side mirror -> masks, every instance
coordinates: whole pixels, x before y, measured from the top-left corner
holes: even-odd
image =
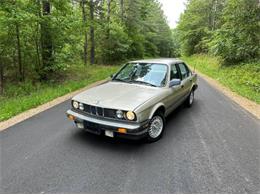
[[[181,84],[181,80],[179,79],[172,79],[169,84],[169,88],[170,87],[176,86]]]
[[[112,74],[111,73],[110,78],[112,78],[116,75],[114,74]]]

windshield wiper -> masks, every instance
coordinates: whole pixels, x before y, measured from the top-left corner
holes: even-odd
[[[150,86],[154,87],[158,87],[156,85],[143,81],[130,81],[133,83],[138,83]]]
[[[116,78],[111,80],[113,81],[117,81],[121,82],[130,83],[130,82],[122,79]]]

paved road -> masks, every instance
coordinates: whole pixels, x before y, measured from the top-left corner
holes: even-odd
[[[161,141],[151,144],[145,144],[121,140],[113,140],[92,135],[77,129],[66,118],[64,113],[69,106],[69,101],[65,102],[16,125],[0,133],[1,147],[1,192],[10,193],[217,193],[260,193],[260,124],[258,120],[216,90],[200,78],[199,83],[200,87],[196,95],[196,101],[191,109],[180,108],[168,117],[165,135]]]

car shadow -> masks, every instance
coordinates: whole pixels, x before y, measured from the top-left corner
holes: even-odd
[[[74,131],[72,135],[71,139],[75,142],[79,143],[85,147],[98,149],[102,150],[122,152],[127,153],[137,149],[142,148],[145,144],[144,142],[140,141],[129,140],[120,138],[112,138],[106,137],[102,135],[101,136],[90,133],[84,130],[75,128],[75,129],[71,130]]]
[[[196,100],[193,104],[191,108],[189,108],[184,104],[183,104],[178,107],[171,113],[166,117],[166,125],[163,139],[170,141],[174,141],[174,139],[179,137],[183,132],[183,131],[187,130],[186,126],[187,120],[190,120],[191,114],[196,114],[196,112],[198,112],[200,108],[199,103],[200,100]]]

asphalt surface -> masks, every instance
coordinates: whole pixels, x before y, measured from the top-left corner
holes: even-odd
[[[181,107],[168,117],[166,129],[163,139],[156,143],[146,144],[124,140],[116,140],[92,135],[76,128],[71,122],[67,120],[64,113],[70,106],[69,100],[35,116],[0,133],[1,155],[1,188],[0,192],[5,193],[260,193],[260,124],[258,120],[222,94],[207,84],[204,80],[200,79],[195,103],[191,109]]]

